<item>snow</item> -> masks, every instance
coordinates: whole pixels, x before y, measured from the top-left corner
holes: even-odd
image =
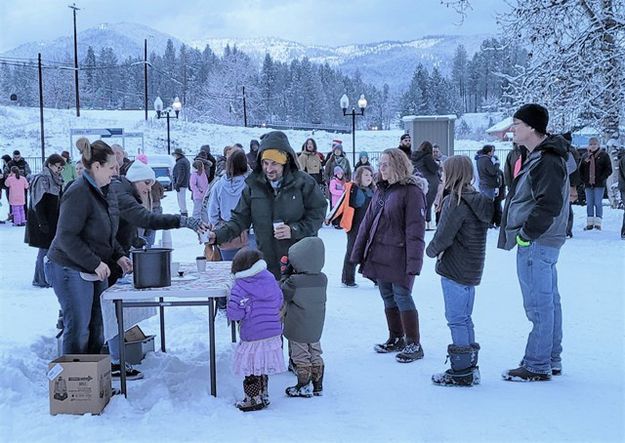
[[[507,129],[511,126],[513,122],[513,118],[511,117],[506,117],[506,118],[487,129],[486,132],[489,134]]]
[[[547,383],[511,383],[500,380],[501,371],[515,367],[522,356],[530,326],[525,316],[515,270],[515,253],[496,249],[497,231],[490,230],[483,283],[477,289],[474,317],[477,338],[481,345],[480,364],[483,384],[469,389],[433,387],[430,376],[445,368],[445,355],[450,336],[444,317],[440,280],[434,272],[434,261],[426,258],[421,275],[416,279],[413,295],[420,314],[421,338],[426,358],[411,364],[398,364],[392,356],[373,353],[373,344],[387,339],[382,300],[371,283],[360,277],[358,289],[341,288],[340,277],[346,239],[344,232],[326,227],[319,232],[326,246],[325,272],[329,279],[327,314],[322,340],[326,370],[324,396],[311,399],[287,399],[283,390],[296,382],[291,373],[270,377],[271,404],[267,410],[245,414],[232,406],[242,395],[241,380],[231,373],[233,348],[225,318],[217,320],[217,363],[218,398],[209,396],[208,322],[206,308],[173,308],[166,311],[168,353],[150,353],[139,368],[146,374],[144,380],[129,382],[129,399],[115,395],[101,416],[49,416],[47,365],[55,356],[56,344],[54,340],[58,303],[52,289],[33,289],[31,282],[37,250],[22,243],[24,229],[0,224],[0,281],[0,435],[3,441],[64,441],[70,436],[77,441],[353,441],[611,441],[624,441],[624,303],[624,242],[618,239],[622,212],[605,207],[603,231],[584,231],[585,208],[575,206],[574,238],[562,248],[558,269],[564,316],[564,374]],[[201,138],[218,147],[221,141],[244,141],[261,130],[206,126],[185,137],[185,146],[198,148]],[[191,230],[173,230],[174,261],[192,261],[202,250]],[[62,111],[47,114],[49,131],[66,145],[68,138],[64,122],[73,120]],[[140,323],[144,332],[158,335],[158,317]],[[168,192],[163,204],[165,212],[176,212],[175,194]],[[7,123],[2,119],[2,147],[6,147]],[[80,121],[95,125],[87,111]],[[6,219],[7,207],[4,199],[0,218]],[[165,131],[158,121],[152,131],[160,133]],[[378,138],[362,136],[379,146]],[[303,141],[302,131],[294,135]]]

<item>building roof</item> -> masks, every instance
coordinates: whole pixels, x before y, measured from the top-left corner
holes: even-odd
[[[503,120],[497,123],[486,130],[486,133],[489,134],[497,132],[507,131],[509,129],[513,122],[513,118],[512,117],[508,117]]]

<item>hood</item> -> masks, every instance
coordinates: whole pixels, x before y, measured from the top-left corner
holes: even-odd
[[[316,274],[320,273],[324,265],[325,259],[325,248],[322,240],[317,237],[306,237],[293,245],[289,248],[288,253],[289,262],[298,273],[312,274]]]
[[[490,224],[492,220],[494,210],[493,201],[476,190],[462,192],[462,200],[468,205],[471,210],[480,221]]]
[[[535,151],[546,152],[550,152],[559,156],[566,160],[568,157],[568,151],[570,143],[560,135],[549,135],[540,145],[535,148]]]
[[[427,194],[429,186],[428,182],[424,177],[420,175],[412,175],[407,178],[404,182],[399,183],[401,185],[414,185],[421,189],[424,194]],[[381,181],[377,183],[378,188],[385,190],[391,187],[387,181]],[[394,185],[398,183],[393,183]]]
[[[291,146],[286,135],[280,131],[273,131],[262,135],[260,146],[257,153],[256,166],[254,167],[254,171],[262,174],[262,161],[261,163],[262,153],[267,149],[276,149],[285,153],[288,158],[288,162],[285,166],[285,176],[288,171],[299,171],[299,164],[294,151]]]
[[[246,175],[240,175],[235,177],[229,178],[225,175],[221,177],[222,182],[222,192],[232,197],[240,197],[242,190],[245,186]]]
[[[243,271],[235,273],[234,277],[239,285],[247,292],[254,294],[254,299],[263,300],[272,299],[275,295],[274,291],[270,290],[259,290],[259,288],[271,287],[276,284],[275,277],[267,269],[267,263],[263,260],[259,260],[251,267]]]

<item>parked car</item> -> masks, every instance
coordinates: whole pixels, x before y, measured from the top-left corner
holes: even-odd
[[[148,155],[148,164],[155,172],[156,179],[167,191],[171,191],[173,188],[172,177],[172,173],[175,163],[173,157],[165,155],[152,154],[154,155]]]

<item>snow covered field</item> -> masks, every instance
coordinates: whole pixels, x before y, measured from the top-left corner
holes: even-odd
[[[576,207],[575,237],[563,247],[558,268],[564,315],[564,374],[546,383],[519,384],[501,381],[500,372],[516,366],[522,355],[530,325],[525,318],[515,272],[515,254],[495,249],[497,231],[490,231],[483,284],[478,288],[474,315],[477,337],[482,346],[480,361],[482,385],[468,389],[434,387],[430,381],[431,374],[444,368],[446,346],[450,340],[444,317],[439,279],[433,271],[434,260],[426,259],[422,275],[417,278],[413,293],[420,312],[422,342],[426,358],[408,365],[396,363],[392,355],[375,355],[371,345],[387,338],[382,302],[373,284],[360,278],[358,290],[340,287],[340,275],[346,239],[342,231],[324,227],[319,234],[327,246],[325,271],[330,279],[325,330],[322,339],[326,364],[325,396],[311,399],[287,398],[283,390],[296,380],[291,373],[270,377],[271,406],[263,411],[245,414],[232,405],[242,395],[241,380],[230,372],[233,350],[225,317],[217,322],[218,398],[209,396],[207,311],[200,308],[177,308],[166,311],[168,354],[151,353],[140,367],[146,379],[130,382],[128,399],[115,395],[101,416],[49,416],[47,363],[55,357],[56,345],[54,339],[58,305],[52,289],[36,289],[31,286],[36,250],[22,243],[23,229],[0,224],[0,430],[0,439],[5,442],[74,441],[413,441],[614,441],[624,440],[624,275],[625,243],[618,238],[622,212],[605,208],[604,231],[583,232],[584,208]],[[173,231],[174,260],[191,262],[201,250],[190,230]],[[157,317],[140,324],[146,333],[158,333]],[[175,212],[175,198],[170,192],[164,202],[165,211]],[[0,217],[6,219],[6,206],[0,209]]]

